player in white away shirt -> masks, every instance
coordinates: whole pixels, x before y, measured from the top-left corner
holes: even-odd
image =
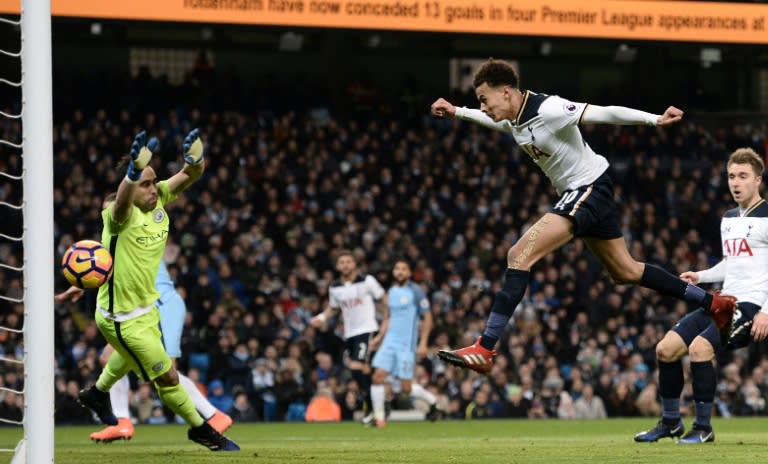
[[[439,117],[454,117],[477,123],[512,135],[518,144],[546,174],[561,196],[558,202],[525,233],[507,252],[508,265],[501,290],[497,293],[483,334],[473,345],[454,351],[441,351],[437,354],[446,362],[483,373],[490,372],[496,345],[528,285],[530,269],[538,260],[576,237],[580,237],[598,258],[617,284],[638,284],[706,308],[720,328],[729,322],[734,310],[735,298],[723,295],[712,295],[656,266],[636,261],[629,253],[619,225],[619,217],[610,179],[607,175],[608,161],[593,151],[583,139],[578,127],[580,123],[601,124],[668,126],[681,120],[684,112],[671,106],[661,116],[628,108],[615,106],[604,107],[573,102],[557,96],[550,96],[519,89],[517,72],[508,63],[491,59],[484,63],[475,74],[473,83],[481,109],[458,108],[442,98],[432,104],[432,114]]]
[[[636,435],[635,442],[654,442],[661,438],[682,436],[685,431],[680,414],[680,398],[684,383],[682,359],[686,354],[690,354],[691,376],[696,414],[692,429],[677,442],[685,444],[694,444],[714,441],[714,434],[710,422],[716,387],[716,375],[712,360],[718,350],[743,348],[753,339],[758,342],[765,339],[768,334],[768,204],[759,194],[764,164],[759,155],[749,148],[740,148],[731,155],[727,164],[728,186],[738,207],[726,212],[721,222],[721,234],[723,259],[712,268],[696,272],[691,271],[680,274],[683,279],[693,283],[723,282],[723,291],[737,296],[737,309],[727,330],[719,331],[701,309],[686,315],[669,331],[656,347],[663,412],[662,418],[654,428]]]
[[[376,350],[386,332],[389,320],[386,310],[387,298],[385,290],[373,276],[360,274],[353,253],[343,250],[336,258],[336,268],[341,277],[330,284],[329,291],[329,307],[311,319],[311,325],[317,328],[326,329],[328,319],[334,317],[341,311],[344,327],[344,336],[349,357],[349,368],[360,389],[367,411],[366,422],[372,420],[372,406],[369,395],[371,384],[370,352]],[[380,300],[384,317],[380,328],[376,315],[377,311],[374,300]]]

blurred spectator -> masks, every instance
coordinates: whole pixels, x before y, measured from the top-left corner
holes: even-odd
[[[235,395],[232,407],[228,413],[232,418],[234,422],[252,422],[258,420],[259,416],[258,414],[251,404],[246,393],[241,391]]]
[[[587,383],[582,387],[582,395],[574,403],[574,419],[603,419],[607,417],[606,409],[602,400],[599,396],[595,396],[593,388],[591,384]]]
[[[209,383],[208,390],[209,392],[208,399],[215,408],[221,411],[229,411],[232,407],[234,400],[233,396],[225,392],[224,384],[220,379],[216,379]]]
[[[341,420],[341,408],[336,402],[333,397],[332,391],[326,387],[321,387],[317,392],[308,405],[306,413],[306,422],[337,422]]]

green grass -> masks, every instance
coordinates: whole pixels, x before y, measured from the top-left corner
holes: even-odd
[[[717,440],[714,444],[681,446],[668,439],[655,444],[637,444],[632,441],[633,434],[654,425],[655,419],[612,419],[600,421],[521,420],[497,421],[444,421],[436,423],[416,422],[411,423],[393,422],[385,429],[369,429],[355,423],[329,424],[303,424],[287,423],[235,425],[228,434],[242,446],[240,453],[212,453],[188,441],[184,426],[138,426],[133,441],[108,444],[90,443],[87,435],[99,427],[61,427],[56,429],[56,464],[122,464],[133,463],[148,464],[161,463],[196,464],[221,462],[266,464],[393,463],[518,463],[522,464],[551,463],[736,463],[763,462],[765,455],[765,444],[768,437],[768,418],[720,420],[714,422]],[[13,448],[21,435],[20,429],[0,429],[0,448]],[[10,455],[0,455],[0,462],[10,462]]]

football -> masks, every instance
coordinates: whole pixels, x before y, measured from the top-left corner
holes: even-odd
[[[64,254],[61,265],[63,275],[71,285],[84,289],[93,289],[101,286],[108,281],[111,276],[113,268],[113,259],[110,253],[101,243],[91,240],[81,240],[71,245]]]

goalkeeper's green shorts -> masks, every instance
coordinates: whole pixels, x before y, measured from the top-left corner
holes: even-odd
[[[151,381],[167,372],[172,367],[172,362],[165,350],[159,326],[159,311],[155,305],[150,312],[131,320],[120,322],[109,320],[97,308],[95,317],[99,329],[109,343],[123,359],[126,365],[145,381]],[[110,359],[109,364],[113,365],[116,360]]]

